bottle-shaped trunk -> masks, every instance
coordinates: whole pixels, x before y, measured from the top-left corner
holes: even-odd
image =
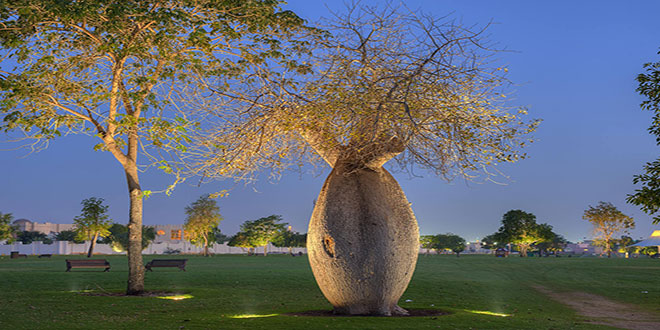
[[[418,225],[409,203],[400,187],[391,174],[381,167],[357,169],[339,165],[334,168],[325,182],[316,203],[309,226],[307,245],[311,267],[320,289],[333,306],[336,313],[356,315],[380,315],[407,314],[397,304],[408,285],[414,271],[419,249],[419,234]]]

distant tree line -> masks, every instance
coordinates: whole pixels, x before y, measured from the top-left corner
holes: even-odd
[[[510,210],[504,214],[498,231],[481,239],[482,248],[491,249],[505,248],[519,251],[521,257],[525,257],[529,251],[536,251],[540,255],[562,251],[568,242],[563,236],[554,232],[552,226],[546,223],[537,223],[535,215],[521,210]],[[625,235],[616,240],[616,235],[621,233],[625,234],[635,226],[634,220],[620,211],[610,203],[601,201],[597,206],[590,206],[584,211],[583,219],[589,222],[593,225],[594,244],[603,247],[603,253],[610,257],[614,250],[625,250],[636,241]]]
[[[289,253],[292,254],[292,248],[297,247],[306,247],[306,236],[308,235],[290,231],[287,226],[289,224],[282,222],[281,215],[273,215],[261,218],[256,220],[246,221],[240,226],[240,231],[229,240],[228,245],[247,249],[248,256],[254,254],[257,247],[264,247],[264,256],[267,256],[267,245],[270,243],[277,247],[285,247],[289,249]]]
[[[423,235],[420,237],[420,241],[422,248],[426,249],[427,256],[432,249],[438,253],[445,251],[450,251],[455,253],[458,258],[460,253],[464,251],[466,247],[466,240],[460,236],[450,233],[445,234],[431,235]]]

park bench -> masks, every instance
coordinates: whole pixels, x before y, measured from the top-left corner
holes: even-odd
[[[146,264],[145,267],[148,271],[153,271],[151,267],[176,267],[180,269],[181,270],[185,271],[185,266],[188,259],[153,259]]]
[[[52,254],[41,254],[37,257],[40,258],[51,258],[52,256]]]
[[[20,253],[16,251],[12,251],[10,254],[10,259],[25,258],[27,258],[27,255],[25,254],[18,254]]]
[[[67,268],[66,272],[68,272],[74,268],[105,268],[104,272],[110,271],[110,265],[108,261],[104,259],[67,259],[66,262]]]

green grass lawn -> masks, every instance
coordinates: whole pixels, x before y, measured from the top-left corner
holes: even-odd
[[[554,258],[495,258],[491,256],[420,256],[414,276],[400,303],[402,307],[411,309],[439,309],[451,313],[443,316],[394,318],[378,317],[319,317],[282,315],[288,313],[331,308],[316,285],[306,257],[292,257],[285,255],[251,257],[240,255],[220,255],[207,258],[190,255],[186,273],[173,268],[158,268],[146,275],[145,285],[148,290],[187,294],[189,299],[171,300],[153,297],[95,296],[94,293],[121,293],[126,287],[127,269],[126,256],[106,256],[113,268],[107,273],[97,270],[76,269],[66,274],[64,256],[40,259],[32,256],[26,259],[0,258],[0,329],[89,329],[146,329],[317,329],[322,328],[345,329],[412,329],[435,328],[458,329],[600,329],[604,327],[588,324],[570,308],[549,299],[528,286],[538,284],[555,291],[581,291],[601,295],[617,301],[635,304],[642,310],[660,314],[660,260],[642,259]],[[481,312],[506,314],[510,316],[488,315]],[[145,255],[145,262],[154,257]]]

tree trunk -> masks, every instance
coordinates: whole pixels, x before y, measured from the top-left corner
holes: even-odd
[[[92,257],[93,253],[99,233],[97,232],[96,232],[93,237],[92,241],[90,243],[90,247],[88,251],[87,257],[90,258]]]
[[[354,169],[339,160],[326,180],[317,200],[310,222],[307,243],[309,261],[316,280],[322,292],[332,305],[336,314],[365,315],[379,315],[408,314],[396,304],[406,289],[414,271],[419,249],[419,229],[411,207],[402,190],[391,174],[381,167],[383,162],[378,166]]]
[[[125,168],[130,198],[128,233],[128,239],[129,239],[127,252],[128,260],[128,269],[129,275],[128,279],[127,292],[128,295],[136,295],[144,292],[144,267],[142,257],[142,214],[143,206],[142,191],[139,183],[137,167],[134,163]]]
[[[208,240],[206,236],[204,235],[203,234],[204,242],[204,252],[203,252],[205,257],[207,257],[209,256],[208,245]]]
[[[288,251],[290,255],[293,255],[292,248],[293,247],[288,247]]]
[[[527,247],[523,245],[521,245],[520,248],[520,257],[526,257],[527,255]]]
[[[268,241],[265,246],[264,244],[264,250],[263,255],[266,256],[267,256],[267,251]]]

